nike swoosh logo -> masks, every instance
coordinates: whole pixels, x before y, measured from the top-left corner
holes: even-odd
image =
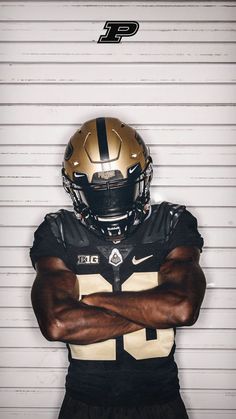
[[[134,172],[138,165],[135,165],[132,169],[132,166],[129,170],[129,173],[132,174]]]
[[[73,176],[79,178],[77,177],[82,177],[85,175],[83,174],[79,174],[75,172],[74,174],[75,175]]]
[[[149,255],[143,258],[137,259],[136,259],[135,255],[132,260],[132,263],[135,265],[137,265],[152,257],[153,257],[153,255]]]

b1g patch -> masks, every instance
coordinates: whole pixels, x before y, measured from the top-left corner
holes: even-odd
[[[78,259],[77,264],[99,264],[99,256],[97,255],[78,255]]]

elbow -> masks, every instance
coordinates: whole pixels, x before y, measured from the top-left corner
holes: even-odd
[[[197,320],[199,314],[199,310],[196,310],[190,302],[191,301],[186,300],[185,301],[181,303],[180,307],[178,307],[177,320],[176,318],[177,327],[186,326],[192,326]]]
[[[68,325],[63,321],[59,320],[55,318],[49,322],[48,322],[46,326],[42,327],[40,326],[41,331],[43,335],[48,341],[55,342],[57,341],[62,342],[68,344],[70,343],[80,345],[85,345],[87,344],[94,343],[94,340],[90,341],[87,336],[86,333],[83,333],[77,329],[76,338],[74,336],[74,330],[70,329]]]
[[[60,321],[56,319],[53,320],[47,323],[48,324],[43,327],[40,327],[42,333],[45,338],[49,341],[65,341],[66,333],[65,329],[65,325]]]

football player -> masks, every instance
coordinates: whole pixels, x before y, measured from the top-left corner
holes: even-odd
[[[32,304],[42,333],[48,340],[66,342],[69,352],[69,367],[66,379],[66,392],[59,416],[60,419],[110,419],[123,418],[143,419],[147,418],[182,419],[188,418],[179,390],[177,367],[174,360],[174,340],[176,327],[193,325],[198,317],[205,290],[205,278],[198,263],[203,241],[197,229],[197,221],[184,206],[167,202],[151,205],[149,192],[152,175],[152,160],[147,147],[138,133],[131,127],[114,118],[101,117],[85,123],[71,138],[65,152],[62,173],[64,188],[72,199],[74,211],[62,210],[47,215],[35,233],[35,239],[30,253],[33,265],[37,271],[37,276],[32,288]]]

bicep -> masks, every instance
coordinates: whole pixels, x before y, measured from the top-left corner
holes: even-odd
[[[37,274],[32,287],[31,295],[32,305],[37,316],[50,313],[57,306],[64,303],[65,299],[69,298],[73,298],[77,299],[79,291],[77,287],[76,275],[67,267],[62,259],[55,257],[41,257],[36,263],[36,268]]]
[[[200,251],[197,247],[185,246],[180,246],[172,250],[167,256],[164,262],[160,268],[159,277],[159,284],[170,284],[175,287],[195,301],[201,303],[204,296],[206,285],[205,277],[203,272],[199,264],[200,255]]]

